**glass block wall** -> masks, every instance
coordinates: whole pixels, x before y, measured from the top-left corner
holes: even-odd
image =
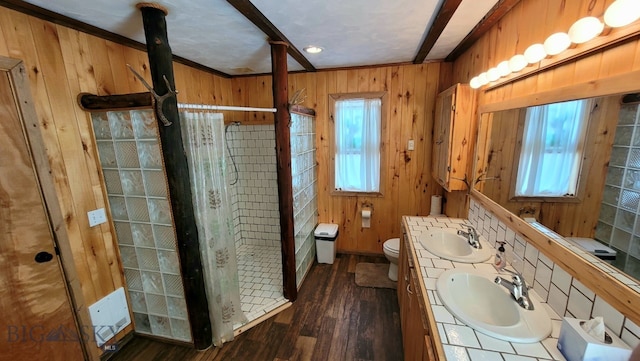
[[[109,203],[127,283],[136,332],[183,341],[191,342],[191,336],[177,251],[176,238],[172,220],[155,116],[152,109],[96,113],[91,114],[93,126],[109,199]]]
[[[295,249],[296,265],[296,277],[298,288],[315,258],[316,250],[315,246],[314,231],[318,219],[317,212],[317,171],[315,141],[315,117],[296,113],[291,113],[291,150],[292,156],[291,163],[293,188],[294,216]]]
[[[603,194],[603,201],[596,230],[595,238],[613,248],[617,251],[617,257],[613,265],[639,280],[640,278],[640,108],[638,104],[621,106],[614,142]]]

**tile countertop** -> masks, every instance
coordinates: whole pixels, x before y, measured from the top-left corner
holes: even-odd
[[[537,343],[517,343],[500,340],[474,330],[455,318],[445,307],[440,300],[436,291],[436,281],[441,273],[448,269],[459,268],[471,268],[493,273],[498,273],[492,265],[493,257],[483,263],[470,264],[455,262],[443,259],[425,250],[418,240],[419,236],[430,228],[446,228],[463,229],[462,224],[470,224],[467,220],[443,217],[425,217],[403,216],[403,227],[406,232],[410,245],[420,286],[428,298],[425,302],[431,309],[438,331],[432,330],[434,341],[442,344],[447,361],[488,361],[492,360],[521,361],[566,360],[557,348],[557,341],[562,320],[537,294],[532,288],[529,292],[530,297],[534,298],[542,304],[552,320],[552,334],[546,339]]]

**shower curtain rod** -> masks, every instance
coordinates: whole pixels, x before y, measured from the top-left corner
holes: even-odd
[[[199,104],[191,104],[179,103],[178,106],[179,109],[209,110],[215,110],[238,111],[243,111],[264,112],[268,112],[275,113],[277,108],[260,108],[250,107],[228,106],[209,105]]]

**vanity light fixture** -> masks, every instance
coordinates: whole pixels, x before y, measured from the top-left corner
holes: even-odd
[[[564,50],[568,49],[571,44],[571,40],[568,34],[563,32],[559,32],[553,34],[546,39],[544,43],[544,49],[549,56],[557,55],[564,51]]]
[[[524,55],[520,54],[513,56],[509,61],[509,66],[512,72],[518,72],[525,68],[528,64],[528,63]]]
[[[524,56],[529,64],[534,64],[540,61],[546,57],[547,53],[543,44],[538,43],[530,46],[524,51]]]
[[[489,69],[487,72],[487,77],[490,82],[492,82],[498,80],[500,77],[500,75],[497,68],[494,67],[494,68]]]
[[[640,1],[636,0],[615,0],[607,9],[604,15],[604,21],[607,26],[614,28],[626,26],[632,23],[640,18]]]
[[[497,67],[498,72],[501,77],[503,77],[509,75],[511,72],[511,70],[509,66],[509,61],[507,60],[500,62]]]
[[[572,43],[577,44],[581,44],[593,39],[602,33],[604,29],[604,24],[598,18],[594,17],[587,17],[580,19],[573,24],[569,30],[568,34]]]
[[[486,72],[482,72],[478,77],[479,81],[481,85],[482,86],[483,86],[489,83],[488,77]]]
[[[546,39],[543,44],[534,44],[528,47],[524,54],[517,54],[507,61],[503,61],[493,68],[473,78],[469,85],[474,89],[479,88],[502,77],[508,76],[511,72],[516,73],[531,65],[538,63],[547,57],[557,55],[568,49],[573,44],[583,44],[597,37],[603,33],[606,25],[611,28],[616,28],[626,26],[640,19],[640,0],[615,0],[606,10],[603,17],[603,21],[599,18],[590,16],[582,18],[575,22],[567,33],[561,32],[553,34]]]
[[[311,45],[313,46],[308,46],[303,48],[304,51],[311,54],[316,54],[322,52],[324,49],[318,46],[315,46]]]

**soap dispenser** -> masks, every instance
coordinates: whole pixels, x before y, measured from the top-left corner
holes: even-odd
[[[506,242],[501,241],[497,241],[500,245],[498,249],[494,258],[494,266],[498,272],[505,268],[506,264],[505,250],[504,246]]]

